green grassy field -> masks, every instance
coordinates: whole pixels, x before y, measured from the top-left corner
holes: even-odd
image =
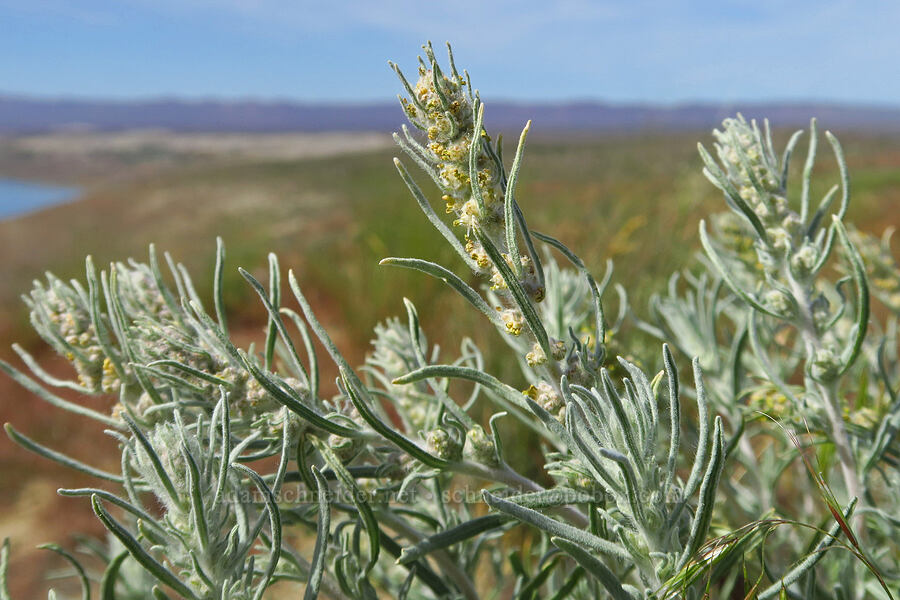
[[[377,265],[384,256],[415,256],[442,262],[469,277],[415,205],[391,164],[394,151],[378,151],[332,157],[291,160],[252,157],[165,161],[152,168],[114,160],[115,176],[61,169],[67,180],[77,180],[89,186],[83,201],[0,223],[0,254],[5,269],[0,284],[0,359],[14,360],[9,345],[15,340],[41,355],[42,344],[27,330],[27,315],[18,297],[46,269],[66,278],[82,276],[85,254],[92,254],[98,266],[131,256],[145,260],[150,241],[187,265],[201,291],[210,289],[216,235],[222,236],[227,246],[226,303],[242,340],[260,334],[265,314],[236,270],[241,265],[263,279],[267,252],[277,252],[283,269],[293,268],[322,319],[348,357],[361,362],[375,322],[403,311],[403,295],[417,304],[423,327],[433,340],[452,350],[465,334],[476,339],[490,362],[491,350],[504,344],[462,300],[424,275]],[[517,195],[531,228],[554,235],[579,253],[598,274],[609,257],[617,264],[613,280],[629,290],[632,306],[640,313],[652,293],[661,291],[670,273],[689,264],[698,247],[697,228],[700,217],[725,207],[720,195],[702,176],[695,146],[698,140],[711,143],[706,132],[598,137],[535,137],[529,145]],[[879,233],[887,226],[900,224],[900,138],[842,135],[854,184],[851,220]],[[83,457],[100,435],[96,432],[75,434],[70,418],[44,407],[5,379],[0,384],[0,421],[9,421],[40,440]],[[0,498],[5,515],[37,492],[51,492],[57,475],[55,468],[15,447],[4,436],[0,441]],[[58,501],[33,506],[29,514],[49,539],[64,541],[65,523],[91,523],[88,504],[68,499],[66,518],[61,520]],[[817,195],[837,180],[837,171],[825,144],[820,142]],[[41,156],[19,157],[5,163],[0,151],[0,173],[40,172]],[[0,537],[9,530],[23,554],[21,531],[4,520]],[[442,204],[430,182],[417,178],[438,207]],[[802,145],[795,166],[802,165],[804,149]],[[20,577],[23,590],[34,584]]]

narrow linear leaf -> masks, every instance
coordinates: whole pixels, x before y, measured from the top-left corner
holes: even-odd
[[[597,438],[586,422],[587,417],[585,410],[578,401],[572,401],[568,406],[566,416],[568,426],[573,442],[569,447],[570,451],[576,452],[604,483],[612,491],[621,491],[619,483],[606,468],[601,459],[603,449]]]
[[[163,279],[158,260],[155,244],[150,243],[148,250],[148,260],[152,275],[157,288],[158,289],[170,311],[174,314],[178,315],[178,306],[173,295]],[[114,267],[111,271],[111,276],[116,270]],[[175,274],[177,284],[177,271]]]
[[[798,142],[804,132],[802,129],[794,132],[788,142],[783,153],[781,162],[782,172],[781,171],[780,185],[783,189],[787,187],[788,172],[793,152]],[[767,132],[771,132],[767,127]]]
[[[538,343],[544,351],[546,356],[551,356],[548,335],[539,317],[521,284],[512,271],[506,261],[491,240],[480,230],[476,230],[476,236],[506,284],[531,331]]]
[[[667,344],[663,344],[663,351],[664,365],[667,376],[670,420],[670,433],[665,490],[668,491],[672,486],[676,473],[678,454],[680,446],[680,415],[679,392],[679,380],[674,358]]]
[[[486,215],[486,210],[485,203],[478,175],[478,158],[481,150],[482,138],[484,131],[483,127],[484,111],[484,104],[480,102],[476,112],[476,120],[468,157],[469,167],[470,186],[472,194],[476,201],[479,211],[482,216]]]
[[[292,270],[288,270],[289,284],[294,295],[300,305],[305,318],[315,333],[319,340],[331,357],[334,363],[340,368],[346,371],[349,377],[361,388],[363,387],[362,383],[358,376],[340,352],[325,329],[315,316],[314,312],[301,290],[298,282]]]
[[[91,321],[96,333],[96,337],[105,357],[111,362],[120,380],[126,380],[126,374],[118,353],[112,346],[107,327],[102,315],[100,303],[100,293],[101,287],[91,256],[87,256],[85,262],[86,280],[88,284],[88,301]]]
[[[810,135],[807,156],[802,176],[801,201],[801,222],[806,222],[809,214],[809,201],[811,177],[815,162],[817,147],[817,121],[813,117],[810,122]]]
[[[547,414],[545,410],[521,393],[491,375],[476,369],[454,365],[429,365],[395,379],[392,383],[399,385],[407,384],[433,377],[446,377],[469,380],[481,384],[486,388],[517,407],[537,415],[555,433],[563,439],[568,439],[567,433],[558,421]]]
[[[681,513],[690,498],[700,484],[709,451],[709,400],[705,390],[699,359],[695,357],[692,362],[693,371],[697,400],[699,429],[698,433],[697,450],[688,480],[684,487],[683,498],[676,506],[669,518],[669,524],[676,523]]]
[[[414,576],[429,588],[434,593],[437,598],[446,598],[451,592],[444,579],[429,568],[427,561],[418,561],[410,565],[405,565]],[[380,542],[383,549],[396,559],[400,557],[402,549],[398,543],[389,535],[383,530],[380,531]]]
[[[691,496],[696,489],[709,451],[709,400],[705,388],[702,371],[698,358],[694,358],[692,362],[694,381],[697,399],[699,429],[697,450],[693,466],[684,490],[685,497]]]
[[[489,420],[489,425],[491,434],[493,441],[497,459],[501,465],[505,463],[502,439],[498,428],[497,423],[501,418],[508,415],[508,412],[502,411],[491,416]]]
[[[568,554],[592,576],[598,580],[614,600],[635,600],[623,588],[617,577],[605,564],[576,544],[571,542],[564,538],[555,536],[551,538],[552,543]]]
[[[754,308],[763,313],[777,318],[781,318],[778,314],[768,309],[761,304],[749,293],[744,290],[733,276],[730,269],[726,266],[712,244],[707,233],[706,228],[705,220],[700,220],[699,231],[702,245],[707,255],[721,276],[735,294]]]
[[[489,374],[476,369],[457,365],[448,365],[429,365],[406,374],[393,380],[392,384],[403,385],[431,378],[440,378],[445,377],[469,380],[480,384],[508,400],[517,406],[529,411],[529,408],[524,401],[524,397],[521,393]]]
[[[155,378],[163,382],[167,382],[178,389],[186,390],[198,395],[204,392],[203,388],[178,375],[173,374],[163,370],[135,363],[129,363],[129,366],[133,368],[135,373],[140,373],[151,378]],[[151,409],[157,410],[172,403],[155,404]],[[151,411],[149,409],[143,413],[146,415]]]
[[[151,590],[152,595],[155,600],[171,600],[170,596],[169,596],[158,586],[155,584]]]
[[[53,387],[69,389],[84,395],[93,395],[96,391],[74,381],[61,379],[54,377],[41,367],[39,363],[23,348],[18,344],[13,344],[12,347],[33,374],[43,382]]]
[[[243,353],[238,350],[204,311],[195,304],[191,304],[191,308],[202,323],[211,330],[223,347],[236,362],[244,366],[264,389],[271,394],[280,403],[312,424],[331,433],[348,437],[360,436],[360,432],[329,421],[304,404],[296,391],[292,394],[280,386],[273,377],[264,372]]]
[[[118,483],[124,483],[121,476],[98,469],[46,447],[17,432],[8,422],[4,427],[9,437],[12,441],[26,449],[62,465],[98,478]]]
[[[587,269],[583,261],[561,242],[551,236],[533,231],[531,233],[540,240],[557,249],[584,275],[590,288],[594,307],[598,345],[598,351],[606,341],[606,321],[601,299],[601,295],[607,284],[612,273],[612,260],[607,260],[607,272],[599,286],[596,281]]]
[[[228,473],[229,458],[232,450],[231,441],[231,433],[230,408],[224,390],[221,390],[221,396],[214,413],[214,417],[211,421],[210,425],[211,429],[216,427],[215,415],[218,414],[221,419],[220,433],[221,435],[221,445],[219,465],[217,473],[217,484],[211,508],[214,513],[223,500],[227,481]]]
[[[451,464],[447,461],[432,455],[398,432],[392,427],[382,422],[369,407],[362,394],[348,374],[341,368],[341,374],[343,382],[351,401],[365,421],[378,433],[417,460],[430,467],[440,469],[446,468]]]
[[[246,368],[265,390],[271,394],[275,400],[311,424],[328,432],[345,437],[361,437],[362,432],[344,426],[326,419],[304,403],[302,398],[294,391],[279,384],[275,377],[264,372],[246,356],[242,354],[242,359]]]
[[[267,566],[254,596],[254,600],[260,600],[275,572],[281,552],[282,531],[280,514],[274,494],[261,477],[253,470],[239,463],[232,463],[232,468],[248,476],[263,495],[266,505],[272,538],[270,544],[270,549]]]
[[[291,364],[297,374],[301,376],[305,384],[309,386],[309,376],[300,359],[293,341],[290,337],[278,310],[278,306],[273,300],[278,300],[275,294],[267,295],[262,285],[246,270],[239,268],[239,272],[252,286],[262,301],[269,315],[270,323],[267,335],[266,350],[266,363],[267,369],[271,369],[271,356],[274,346],[275,334],[276,330],[288,350]],[[277,276],[277,267],[273,266],[271,270],[275,280],[280,280]]]
[[[517,596],[517,600],[532,600],[536,598],[539,590],[549,578],[560,561],[562,557],[560,554],[556,554],[552,558],[548,560],[541,566],[539,571],[521,590]]]
[[[537,252],[529,229],[523,213],[517,201],[514,206],[516,219],[522,232],[529,255],[531,257],[539,285],[545,287],[545,277],[543,267],[540,256]]]
[[[309,374],[310,380],[309,384],[311,396],[314,400],[319,397],[319,375],[318,358],[316,353],[308,330],[304,322],[296,312],[288,308],[282,307],[279,312],[288,316],[293,322],[301,336],[306,350],[309,363]]]
[[[630,560],[631,556],[626,549],[614,543],[594,535],[586,531],[558,521],[533,510],[495,496],[484,489],[483,494],[485,501],[490,507],[509,515],[518,520],[536,527],[546,532],[552,536],[556,536],[587,548],[621,559]]]
[[[545,508],[552,508],[574,504],[584,504],[597,501],[595,497],[589,494],[566,488],[560,488],[559,487],[535,492],[530,492],[507,497],[508,501],[513,502],[521,506],[534,509]]]
[[[369,557],[363,575],[367,576],[377,562],[380,550],[380,530],[374,514],[364,494],[359,488],[353,478],[346,470],[343,464],[326,443],[315,437],[313,441],[326,463],[334,472],[340,484],[351,494],[353,504],[358,508],[360,517],[365,527],[369,542]]]
[[[507,516],[494,514],[475,518],[428,537],[414,546],[404,549],[400,557],[396,562],[400,564],[408,564],[421,558],[430,552],[448,547],[485,532],[500,528],[510,520]]]
[[[51,393],[27,376],[5,361],[0,360],[0,369],[20,385],[51,405],[69,412],[90,418],[102,423],[107,426],[116,429],[124,429],[121,422],[107,415],[72,402],[67,401]]]
[[[560,241],[554,237],[532,230],[532,235],[541,241],[555,248],[559,251],[577,268],[581,271],[586,271],[586,266],[580,257],[579,257]]]
[[[200,370],[178,361],[168,359],[154,361],[149,363],[144,367],[157,367],[164,366],[171,367],[189,375],[218,386],[224,386],[227,388],[233,388],[234,384],[231,382]]]
[[[98,497],[92,496],[91,500],[93,510],[103,524],[125,547],[134,559],[152,575],[184,597],[193,600],[199,600],[192,590],[163,565],[150,555],[133,536],[106,511]]]
[[[423,213],[429,221],[445,239],[468,266],[473,267],[475,263],[470,256],[466,253],[464,248],[456,236],[438,216],[433,209],[418,186],[412,179],[403,165],[399,160],[395,158],[394,163],[404,182],[409,189]]]
[[[806,236],[813,240],[821,223],[830,207],[839,188],[838,184],[834,186],[830,188],[821,201],[816,211],[811,218],[807,227]]]
[[[396,266],[420,271],[438,279],[449,285],[481,312],[497,327],[502,329],[504,326],[496,311],[489,306],[482,296],[455,274],[444,267],[435,263],[415,258],[405,258],[389,257],[383,259],[378,263],[381,265]]]
[[[280,416],[282,420],[282,433],[281,448],[278,466],[275,473],[271,488],[274,495],[280,494],[287,470],[296,438],[296,433],[289,424],[287,409],[282,409],[282,413]]]
[[[836,216],[842,220],[846,215],[849,206],[850,198],[850,181],[848,169],[842,146],[836,137],[830,131],[826,131],[825,136],[831,145],[837,161],[841,178],[842,197],[840,206]]]
[[[575,568],[562,585],[549,600],[565,600],[569,598],[573,591],[584,576],[586,570],[580,565]]]
[[[679,561],[679,570],[703,544],[711,522],[716,495],[716,491],[725,460],[724,445],[721,417],[717,416],[714,427],[712,453],[701,485],[698,506],[692,522],[690,536]]]
[[[421,328],[418,313],[412,301],[404,297],[403,302],[408,314],[408,331],[413,342],[412,346],[418,366],[426,366],[429,362],[422,347]],[[429,380],[429,385],[437,398],[448,412],[468,430],[475,426],[475,422],[449,395],[443,387],[433,380]]]
[[[143,520],[146,524],[151,525],[162,531],[156,523],[155,518],[140,508],[118,496],[110,492],[96,488],[80,488],[70,489],[62,488],[57,490],[58,495],[69,497],[96,496],[119,507],[135,516],[137,518]]]
[[[123,414],[123,417],[131,432],[134,438],[145,451],[160,482],[163,486],[171,501],[176,505],[181,504],[175,487],[164,467],[158,454],[144,434],[130,417]]]
[[[115,595],[115,587],[117,582],[120,569],[125,560],[129,557],[129,551],[123,551],[114,557],[105,570],[100,583],[100,596],[101,600],[116,600]]]
[[[0,600],[11,600],[7,582],[9,564],[10,544],[8,537],[3,540],[2,546],[0,546]]]
[[[641,418],[633,419],[622,400],[614,385],[607,369],[601,369],[601,382],[606,395],[606,399],[612,407],[613,411],[631,455],[636,458],[642,456],[641,447],[641,442],[645,433],[643,427],[637,427],[637,432],[634,426],[636,420],[638,426],[642,423]]]
[[[182,445],[181,452],[188,467],[188,484],[191,507],[191,517],[204,551],[208,551],[209,533],[209,527],[207,521],[203,495],[204,491],[199,468],[187,445],[186,439],[184,437],[184,429],[181,429],[182,435]]]
[[[397,600],[408,600],[410,590],[415,579],[417,568],[417,566],[413,566],[409,571],[397,593]]]
[[[216,261],[214,271],[213,286],[213,293],[216,316],[219,326],[226,335],[228,334],[227,317],[225,309],[223,294],[224,284],[225,245],[222,237],[217,236],[216,241]]]
[[[425,109],[417,95],[415,93],[412,87],[397,64],[388,60],[388,64],[398,77],[400,79],[401,83],[409,96],[409,100],[415,104],[419,109],[424,111]]]
[[[781,590],[790,586],[797,581],[806,573],[812,569],[825,555],[827,550],[837,541],[841,528],[840,522],[836,521],[815,548],[807,557],[788,572],[778,581],[759,594],[758,599],[765,600],[775,597]],[[845,520],[849,519],[858,501],[854,498],[843,512],[843,516]]]
[[[751,348],[767,378],[778,388],[778,390],[796,406],[801,405],[796,397],[790,389],[788,385],[776,371],[770,360],[764,344],[760,341],[757,323],[757,312],[751,309],[748,313],[746,331]]]
[[[54,552],[62,557],[73,566],[80,581],[82,592],[82,600],[90,600],[91,595],[90,590],[90,583],[83,567],[77,559],[70,553],[56,544],[48,543],[50,544],[42,544],[37,547],[40,549],[45,549]]]
[[[764,241],[768,240],[765,228],[757,215],[749,206],[730,182],[725,174],[702,144],[698,144],[698,151],[706,167],[704,173],[713,185],[720,189],[732,203],[734,208],[749,221],[759,238]],[[753,174],[752,170],[747,173]]]
[[[524,152],[526,138],[532,122],[528,121],[521,134],[505,191],[504,208],[506,245],[513,264],[513,269],[517,278],[521,279],[524,273],[519,254],[517,239],[515,207],[516,206],[514,194]],[[524,235],[528,231],[523,231]]]
[[[838,377],[847,372],[859,355],[867,332],[869,321],[869,291],[865,267],[858,251],[848,237],[845,227],[838,217],[833,216],[833,226],[850,262],[856,291],[856,306],[857,312],[854,326],[855,334],[853,343],[842,356],[842,366],[838,373]]]
[[[100,274],[110,314],[110,319],[117,331],[121,347],[128,362],[138,364],[139,362],[131,337],[130,329],[125,310],[122,304],[118,281],[118,269],[113,265],[110,270],[109,277],[107,283],[104,272]],[[173,315],[181,315],[176,307],[170,293],[162,282],[152,244],[151,247],[151,264],[154,268],[154,275],[157,279],[157,285],[163,294]],[[162,404],[163,400],[155,386],[147,379],[146,374],[139,370],[135,370],[133,374],[143,390],[148,394],[154,404]]]
[[[281,303],[280,296],[281,287],[280,282],[280,271],[276,255],[270,252],[268,255],[269,273],[269,290],[267,311],[270,305],[274,310],[269,311],[269,322],[267,330],[264,355],[266,368],[271,371],[277,337],[279,330],[275,320],[280,320],[280,313],[277,313]],[[292,352],[292,359],[299,364],[299,360],[296,355],[296,351],[293,347],[292,342],[287,342],[288,346]],[[284,330],[283,323],[280,331]]]
[[[319,507],[318,512],[317,535],[306,589],[304,593],[304,600],[315,600],[318,596],[326,564],[328,541],[330,533],[330,505],[328,501],[329,488],[327,483],[317,468],[313,466],[311,471],[315,481]]]

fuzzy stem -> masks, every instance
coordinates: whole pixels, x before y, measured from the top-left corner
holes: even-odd
[[[450,467],[457,473],[470,475],[505,484],[511,487],[524,492],[536,492],[546,490],[543,486],[523,476],[504,463],[501,468],[491,468],[469,461],[459,462]],[[589,518],[576,508],[569,506],[561,506],[556,509],[558,513],[565,516],[575,525],[586,528],[589,524]]]
[[[855,497],[862,503],[864,498],[855,460],[841,411],[837,381],[825,383],[814,381],[812,387],[817,390],[821,398],[829,424],[832,441],[835,445],[840,459],[842,474],[849,499]],[[798,283],[791,273],[785,261],[783,272],[790,286],[791,291],[795,298],[799,309],[797,325],[804,339],[808,360],[813,360],[818,350],[824,347],[823,339],[816,325],[810,308],[811,302],[807,289]],[[811,379],[807,374],[806,378],[809,385]]]

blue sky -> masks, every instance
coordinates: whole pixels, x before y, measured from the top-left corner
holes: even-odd
[[[895,0],[694,1],[519,1],[293,0],[0,0],[0,92],[60,97],[133,98],[172,96],[195,98],[244,98],[358,102],[391,100],[398,88],[385,62],[389,57],[414,72],[416,54],[423,40],[453,41],[458,65],[467,69],[486,98],[533,100],[586,99],[672,103],[699,100],[817,100],[900,104],[900,3]]]

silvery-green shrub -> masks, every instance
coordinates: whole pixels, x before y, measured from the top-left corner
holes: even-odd
[[[460,295],[458,310],[476,309],[507,343],[506,361],[518,366],[526,386],[515,387],[486,371],[483,354],[468,337],[452,352],[430,345],[414,304],[404,298],[404,314],[377,324],[370,354],[359,368],[348,363],[314,315],[294,273],[287,271],[291,298],[283,298],[279,260],[270,255],[268,283],[241,272],[268,312],[267,335],[260,347],[239,348],[230,340],[222,296],[225,248],[218,242],[212,307],[206,308],[185,269],[166,255],[166,277],[153,247],[147,262],[115,263],[99,272],[88,258],[84,283],[49,276],[26,296],[34,328],[75,370],[71,381],[50,376],[20,347],[14,346],[31,375],[2,362],[4,372],[44,401],[99,423],[120,445],[120,470],[108,472],[39,444],[7,424],[9,437],[25,448],[98,479],[95,488],[60,489],[62,496],[85,497],[110,534],[98,555],[102,571],[55,545],[82,582],[83,598],[98,590],[102,598],[260,599],[276,581],[297,582],[306,598],[688,598],[891,598],[900,583],[900,473],[897,329],[900,275],[888,244],[844,224],[850,200],[850,180],[840,143],[826,132],[841,179],[817,204],[810,194],[818,141],[814,120],[798,187],[789,164],[803,132],[796,132],[779,155],[769,128],[737,116],[715,131],[714,153],[700,146],[705,175],[722,191],[727,209],[699,224],[703,253],[644,308],[630,306],[620,286],[610,302],[611,262],[600,279],[564,242],[531,229],[515,198],[529,124],[524,128],[512,161],[504,160],[500,143],[487,133],[485,104],[452,59],[442,67],[429,44],[412,80],[392,64],[402,84],[401,105],[412,126],[394,135],[401,150],[432,182],[450,219],[442,218],[399,158],[394,164],[426,218],[459,257],[455,267],[414,258],[386,257],[381,264],[416,270],[442,281]],[[505,451],[501,430],[534,439],[544,463],[530,469]],[[118,398],[109,414],[63,399],[53,388]],[[340,373],[333,388],[320,380],[321,347]],[[0,597],[5,600],[8,547],[3,546]],[[871,294],[886,307],[884,320],[869,309]],[[646,333],[660,343],[653,353],[643,352]]]

